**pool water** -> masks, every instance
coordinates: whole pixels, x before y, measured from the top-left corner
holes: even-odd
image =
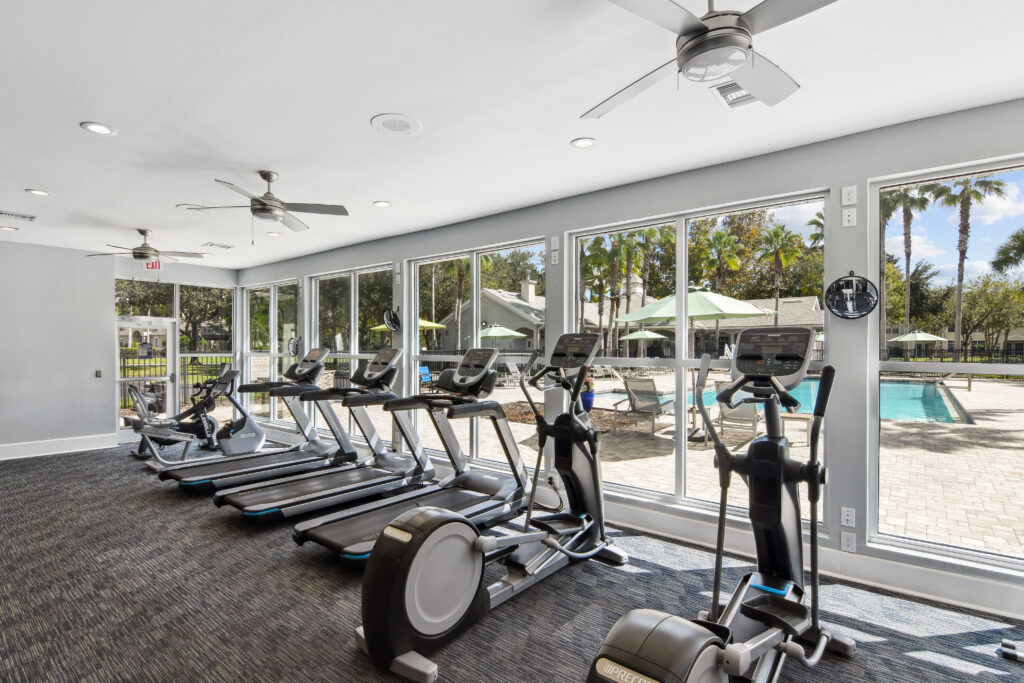
[[[936,383],[932,382],[907,382],[882,380],[880,384],[880,410],[882,419],[906,421],[950,423],[954,421]],[[802,404],[798,412],[810,414],[813,410],[818,391],[819,380],[815,378],[808,378],[790,392]],[[624,392],[599,393],[602,404],[607,405],[609,400],[613,402],[627,397]],[[715,403],[715,391],[711,389],[704,392],[704,404],[710,407]],[[692,395],[688,395],[688,406],[693,404]],[[668,393],[663,397],[670,400],[674,394]]]

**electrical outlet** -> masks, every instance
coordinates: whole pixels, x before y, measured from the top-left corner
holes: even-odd
[[[853,532],[841,532],[841,550],[845,552],[856,553],[856,534]]]
[[[557,250],[552,250],[550,253],[551,265],[559,265],[559,258],[560,252]]]
[[[856,527],[856,516],[855,509],[851,507],[841,507],[841,525],[845,527]]]
[[[856,206],[851,208],[844,208],[842,211],[842,227],[856,227],[857,213]]]
[[[857,185],[851,185],[849,186],[843,186],[841,190],[841,206],[846,207],[856,205],[857,201]]]

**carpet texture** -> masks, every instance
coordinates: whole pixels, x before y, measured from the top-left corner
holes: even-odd
[[[216,509],[208,496],[183,495],[172,483],[160,482],[123,448],[0,462],[0,681],[136,680],[289,681],[391,680],[354,649],[352,632],[359,622],[360,576],[318,546],[297,547],[289,538],[292,521],[263,527],[245,522],[234,508]],[[606,631],[623,612],[642,605],[692,617],[708,603],[714,557],[704,550],[634,532],[615,531],[616,542],[630,553],[630,565],[616,569],[593,562],[568,567],[490,614],[468,632],[434,656],[444,681],[581,681]],[[829,656],[814,670],[788,664],[783,681],[899,681],[1024,680],[1024,665],[1001,660],[994,651],[1001,638],[1024,640],[1024,624],[903,598],[846,584],[823,586],[823,617],[854,632],[859,652],[851,661]],[[743,561],[729,560],[723,585],[730,588],[749,567]]]

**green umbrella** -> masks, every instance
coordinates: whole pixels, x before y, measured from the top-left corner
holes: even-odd
[[[658,333],[647,330],[639,330],[639,331],[631,333],[620,338],[622,340],[643,340],[662,339],[666,339],[666,336]]]
[[[445,329],[445,325],[443,325],[429,321],[419,319],[418,324],[420,330],[434,330]],[[389,331],[389,329],[386,325],[383,324],[370,328],[370,331],[382,332],[383,331]]]
[[[493,325],[486,328],[480,332],[480,338],[519,338],[527,336],[524,334],[499,325]]]
[[[706,320],[730,318],[762,317],[770,313],[752,304],[703,289],[690,288],[687,297],[687,317],[696,320]],[[658,301],[616,318],[616,322],[655,322],[676,320],[676,295],[673,294]]]

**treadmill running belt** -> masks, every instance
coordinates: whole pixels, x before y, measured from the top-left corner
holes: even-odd
[[[166,472],[168,477],[177,480],[215,478],[224,476],[238,472],[277,466],[322,460],[326,456],[305,452],[300,450],[269,454],[262,456],[249,457],[235,461],[224,461],[212,462],[206,465],[176,469],[172,469]]]
[[[401,477],[392,472],[374,467],[357,468],[325,473],[317,476],[252,490],[231,494],[223,498],[224,503],[242,509],[248,507],[262,505],[272,505],[279,502],[304,497],[310,497],[345,486],[352,486]]]
[[[496,500],[483,493],[460,488],[451,488],[438,491],[407,501],[382,508],[347,519],[337,521],[309,530],[306,535],[307,539],[339,552],[364,553],[369,551],[381,531],[400,514],[416,507],[437,507],[457,512],[488,500],[493,500],[495,506],[503,505],[504,501]]]

